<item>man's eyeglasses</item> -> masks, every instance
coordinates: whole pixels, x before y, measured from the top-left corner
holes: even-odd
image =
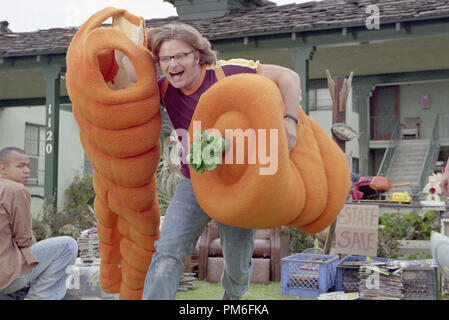
[[[170,56],[161,56],[156,58],[156,60],[160,63],[167,64],[173,59],[179,62],[183,61],[189,54],[193,53],[193,49],[192,51],[184,53],[185,52],[174,54],[176,55]]]

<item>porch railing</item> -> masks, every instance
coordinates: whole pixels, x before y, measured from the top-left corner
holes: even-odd
[[[439,121],[438,119],[439,127],[439,137],[442,138],[449,138],[449,112],[445,112],[447,113],[442,113],[438,114],[438,115]]]
[[[382,174],[386,176],[392,160],[397,144],[397,140],[399,139],[399,135],[400,121],[396,121],[396,122],[389,141],[389,144],[384,154],[382,161],[378,170],[377,175],[378,176]]]
[[[440,144],[440,138],[449,138],[449,112],[446,113],[441,113],[437,114],[429,144],[424,160],[422,164],[419,176],[418,187],[421,190],[427,182],[428,177],[434,169],[435,162],[438,155]],[[377,173],[378,177],[381,174],[387,176],[398,141],[400,133],[400,121],[397,121],[395,125],[387,148]]]
[[[434,169],[435,161],[437,160],[440,144],[440,137],[449,137],[449,132],[447,126],[449,122],[449,113],[439,113],[436,117],[432,134],[430,138],[429,145],[421,169],[419,177],[419,182],[420,188],[423,188],[426,183],[429,176]],[[443,125],[439,126],[441,122]],[[446,123],[446,125],[443,124]]]

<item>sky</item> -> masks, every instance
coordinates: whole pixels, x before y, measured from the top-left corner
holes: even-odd
[[[5,20],[9,22],[8,28],[15,32],[27,32],[55,28],[60,28],[77,27],[81,25],[94,13],[106,7],[111,6],[128,10],[132,14],[143,17],[146,19],[159,18],[163,18],[177,15],[176,10],[173,5],[162,0],[11,0],[0,0],[0,21]],[[271,0],[279,5],[308,2],[311,0]]]

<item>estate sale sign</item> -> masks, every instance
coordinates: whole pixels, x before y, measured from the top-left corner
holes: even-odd
[[[338,216],[335,231],[335,246],[333,251],[336,253],[367,256],[377,256],[379,207],[378,205],[367,205],[345,204]]]

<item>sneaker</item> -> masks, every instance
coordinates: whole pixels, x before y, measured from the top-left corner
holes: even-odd
[[[221,296],[221,300],[240,300],[240,297],[236,296],[238,297],[234,297],[230,295],[226,292],[226,289],[223,293],[222,298]]]

